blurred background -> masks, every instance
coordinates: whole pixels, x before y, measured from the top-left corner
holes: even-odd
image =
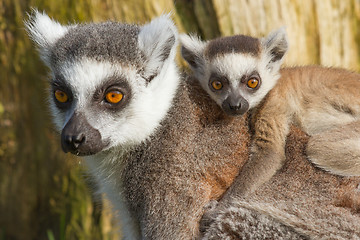
[[[59,137],[55,131],[50,119],[46,101],[47,91],[47,70],[40,61],[35,49],[25,33],[23,22],[32,6],[45,11],[49,16],[64,24],[78,22],[114,20],[136,23],[143,23],[163,13],[171,12],[181,32],[196,33],[206,39],[235,34],[247,34],[257,37],[264,36],[274,29],[283,26],[287,27],[290,43],[290,50],[286,58],[286,65],[321,64],[327,66],[338,66],[358,71],[360,66],[360,0],[352,0],[193,0],[75,0],[0,0],[0,240],[46,239],[51,240],[78,239],[118,239],[120,234],[114,225],[109,204],[90,194],[95,187],[79,159],[65,154],[60,150]]]

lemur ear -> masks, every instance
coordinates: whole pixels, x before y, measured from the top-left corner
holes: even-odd
[[[269,57],[269,65],[275,63],[282,63],[283,58],[286,53],[288,49],[288,40],[286,31],[285,27],[282,27],[272,32],[265,38],[261,39],[261,43],[265,52]]]
[[[52,46],[56,43],[56,41],[66,34],[70,26],[64,26],[57,22],[51,19],[48,15],[44,13],[40,13],[37,9],[33,9],[31,14],[29,14],[29,19],[25,21],[25,26],[29,36],[37,45],[40,55],[41,59],[43,60],[45,64],[49,65],[49,60],[50,50]]]
[[[159,17],[153,20],[149,23],[141,27],[138,37],[138,45],[140,49],[145,55],[146,61],[143,74],[146,79],[150,80],[158,74],[159,74],[164,63],[169,58],[170,54],[172,59],[175,55],[178,35],[177,30],[173,22],[170,17],[170,14]]]
[[[191,36],[184,34],[183,33],[180,37],[181,45],[181,52],[182,56],[189,65],[194,72],[201,72],[204,70],[205,62],[203,53],[206,45],[206,43],[202,41],[196,36]]]

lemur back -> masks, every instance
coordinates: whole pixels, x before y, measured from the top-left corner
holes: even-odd
[[[250,110],[251,116],[250,123],[253,134],[249,161],[245,164],[236,180],[221,201],[224,206],[233,198],[242,197],[270,179],[283,165],[285,158],[285,142],[291,124],[296,125],[311,136],[307,150],[308,155],[311,161],[322,168],[336,174],[348,176],[360,175],[360,149],[356,141],[360,133],[358,129],[360,112],[360,75],[346,70],[312,66],[280,69],[283,59],[288,47],[285,29],[280,29],[271,33],[265,38],[259,39],[241,35],[216,39],[208,42],[203,42],[195,37],[182,36],[182,55],[189,64],[196,78],[211,97],[227,114],[235,116],[244,114]]]
[[[278,82],[265,101],[255,111],[255,115],[254,119],[261,118],[270,118],[273,114],[270,109],[277,108],[276,123],[285,126],[290,124],[294,124],[311,136],[307,149],[308,156],[312,162],[324,169],[332,173],[345,176],[356,176],[360,175],[360,151],[358,141],[359,136],[360,102],[360,74],[343,69],[337,68],[328,68],[317,66],[285,68],[280,70],[281,76]],[[279,104],[284,102],[288,104]]]

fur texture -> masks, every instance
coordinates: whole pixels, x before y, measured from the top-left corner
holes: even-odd
[[[346,178],[329,174],[310,163],[306,156],[306,147],[309,137],[297,128],[291,128],[286,145],[286,161],[282,168],[269,181],[262,185],[250,195],[239,198],[233,198],[231,208],[217,209],[212,224],[205,230],[204,239],[345,239],[360,239],[360,192],[358,188],[360,181],[359,177]]]
[[[52,104],[53,114],[60,132],[71,122],[80,129],[86,127],[97,130],[101,137],[97,142],[106,140],[108,144],[96,154],[84,157],[90,171],[97,179],[103,192],[108,195],[120,217],[123,227],[123,233],[126,239],[191,239],[198,236],[198,224],[203,212],[203,208],[209,201],[218,199],[230,185],[248,156],[249,133],[246,118],[235,118],[227,116],[203,91],[195,80],[189,79],[180,84],[174,60],[176,44],[176,34],[174,25],[166,16],[142,27],[123,24],[104,24],[127,34],[124,36],[116,36],[95,24],[60,27],[61,31],[52,31],[60,25],[43,14],[36,11],[27,26],[30,34],[38,44],[40,53],[52,72],[50,100],[55,103],[54,90],[63,89],[71,98],[65,107],[58,103]],[[105,31],[104,35],[98,35],[103,44],[111,46],[116,40],[134,50],[132,54],[136,55],[133,61],[122,61],[122,56],[126,59],[127,53],[115,51],[97,55],[97,44],[90,39],[82,39],[89,42],[81,52],[74,50],[51,60],[55,52],[61,52],[66,49],[54,48],[56,44],[65,41],[70,44],[69,49],[78,42],[76,36],[91,36],[99,31]],[[110,108],[104,107],[104,92],[115,85],[124,92],[125,104]],[[281,225],[284,236],[289,236],[299,228],[290,225],[289,229],[271,213],[259,218],[259,225],[274,225],[266,229],[274,229]],[[322,193],[329,188],[326,177],[318,180],[306,175],[300,175],[316,182],[313,193]],[[270,186],[262,195],[273,205],[272,199],[276,199],[281,191],[272,191],[277,187],[282,190],[283,184]],[[338,201],[339,205],[347,207],[353,206],[352,197]],[[152,36],[169,36],[168,41],[154,42],[157,38]],[[341,193],[340,196],[352,196],[353,187],[350,183],[347,193]],[[147,40],[142,40],[141,33],[144,29],[158,33],[146,33]],[[336,191],[332,194],[325,194],[322,199],[335,199]],[[258,211],[259,208],[247,208],[242,211],[246,216],[251,211]],[[254,221],[246,218],[243,223],[250,229]],[[144,42],[153,49],[144,51]],[[110,43],[106,43],[106,38],[114,38]],[[336,185],[338,180],[334,179],[330,186]],[[70,34],[73,27],[78,33]],[[264,236],[271,236],[266,232],[260,232]],[[293,202],[297,203],[297,198],[292,196]],[[88,124],[80,123],[84,118]],[[234,232],[228,231],[229,237]],[[247,205],[241,204],[239,209]],[[354,217],[350,223],[356,222]],[[353,232],[358,232],[355,226]],[[74,126],[73,131],[79,130]]]
[[[275,143],[286,137],[288,125],[292,123],[299,127],[311,136],[307,150],[310,160],[318,166],[335,174],[346,176],[356,176],[360,175],[360,153],[358,141],[360,137],[359,133],[360,101],[360,95],[356,89],[360,88],[360,74],[341,69],[310,66],[306,67],[285,68],[281,70],[281,77],[277,85],[269,94],[265,101],[255,112],[255,129],[260,129],[266,125],[269,127],[269,132],[275,132],[271,134],[280,138]],[[276,131],[281,125],[284,130],[283,134],[277,134]],[[270,115],[273,116],[275,111],[277,113],[272,121],[266,120]],[[268,137],[261,135],[259,130],[257,138],[268,139]]]
[[[216,104],[205,104],[210,100],[195,81],[189,80],[180,84],[175,62],[175,55],[177,35],[175,27],[169,17],[161,17],[143,26],[130,25],[118,23],[81,24],[63,31],[59,31],[55,42],[47,41],[47,32],[41,31],[44,25],[49,26],[49,18],[44,14],[35,12],[27,25],[30,34],[37,44],[43,39],[52,44],[38,45],[41,55],[46,55],[46,63],[50,68],[52,77],[51,81],[50,98],[55,122],[62,136],[61,142],[70,152],[84,156],[90,172],[96,177],[101,189],[110,199],[119,215],[125,239],[192,239],[199,235],[198,224],[203,213],[203,206],[212,199],[217,199],[229,186],[247,157],[249,135],[245,118],[233,118],[226,116]],[[123,100],[118,104],[110,104],[107,100],[107,93],[114,91],[123,93]],[[56,96],[57,90],[68,97],[64,103],[59,102]],[[50,20],[54,26],[60,26],[57,22]]]
[[[252,42],[247,51],[237,46],[233,46],[233,51],[229,50],[231,44],[238,45],[239,41],[229,37],[212,40],[217,44],[211,42],[202,42],[194,37],[182,36],[182,54],[194,72],[195,76],[202,86],[222,109],[229,114],[238,114],[237,110],[232,112],[223,105],[229,103],[229,98],[236,99],[239,95],[247,101],[251,112],[251,118],[250,125],[253,132],[250,158],[241,170],[236,180],[221,199],[219,205],[205,214],[203,224],[205,229],[210,225],[217,232],[223,232],[230,233],[226,229],[226,219],[236,216],[241,219],[249,211],[257,216],[262,208],[267,209],[266,205],[261,206],[261,201],[249,208],[249,203],[238,202],[243,198],[269,181],[285,165],[285,143],[292,124],[298,126],[312,137],[307,149],[311,161],[321,167],[333,173],[345,176],[360,175],[360,165],[358,136],[359,100],[360,75],[346,70],[311,66],[307,67],[285,68],[279,72],[280,66],[288,45],[283,29],[271,33],[267,38],[257,40],[260,47],[259,51],[254,50],[256,39],[248,37],[246,43]],[[283,224],[294,228],[298,234],[313,238],[319,237],[324,231],[313,229],[304,232],[302,226],[298,230],[298,225],[305,224],[306,228],[310,227],[304,221],[292,222],[291,218],[284,217],[291,207],[285,203],[286,207],[273,210],[272,201],[267,211],[270,217]],[[242,79],[252,79],[255,71],[258,75],[260,87],[253,91],[243,89],[247,82]],[[230,235],[234,238],[246,238],[247,230],[244,235],[238,234],[242,227],[243,222],[234,222]],[[331,218],[327,223],[328,215],[320,211],[319,221],[323,221],[325,226],[334,224],[335,219]],[[316,214],[310,213],[310,209],[306,209],[305,213],[310,215],[309,222],[316,221]],[[349,236],[347,232],[342,235],[343,226],[334,230],[338,236]],[[218,54],[214,54],[215,50],[211,50],[211,58],[206,53],[213,45],[217,46]],[[215,81],[222,83],[222,88],[216,89],[210,85]],[[215,239],[220,236],[210,231],[204,233],[206,237],[213,236]],[[219,40],[227,44],[226,49],[220,47]],[[264,238],[271,236],[264,231],[260,231]],[[235,205],[239,207],[238,212],[230,207]],[[272,238],[280,237],[273,234]],[[240,106],[245,103],[240,101]],[[244,220],[245,225],[249,224]]]
[[[200,46],[199,40],[188,37],[182,37],[183,44],[182,51],[184,57],[189,63],[201,85],[226,113],[242,114],[249,109],[252,113],[251,125],[254,132],[251,149],[251,158],[241,171],[236,182],[227,193],[222,201],[227,202],[232,194],[239,196],[252,191],[272,177],[282,166],[285,159],[284,147],[290,124],[295,124],[310,135],[318,134],[312,139],[308,150],[311,160],[319,166],[334,173],[346,176],[360,176],[359,146],[356,133],[350,138],[336,142],[328,138],[334,131],[339,135],[340,130],[330,130],[354,122],[351,126],[342,128],[353,129],[360,116],[360,95],[357,90],[360,86],[360,75],[341,69],[309,67],[285,68],[278,72],[288,45],[283,28],[272,33],[268,37],[261,39],[247,38],[254,42],[259,41],[260,51],[254,51],[254,43],[249,44],[249,51],[244,50],[238,51],[239,41],[232,41],[234,37],[227,37],[211,41],[207,43],[202,43],[203,52],[193,48],[192,41]],[[226,50],[218,49],[218,55],[212,53],[210,58],[206,55],[206,50],[214,45],[221,46],[220,41],[228,44]],[[258,87],[251,88],[248,82],[253,79],[258,80]],[[222,84],[222,88],[216,89],[210,85],[215,82]],[[329,144],[333,148],[327,154],[323,156],[324,149],[329,149]],[[352,153],[341,155],[344,160],[340,161],[336,158],[347,151]],[[230,43],[234,45],[233,52],[229,51]],[[193,59],[201,59],[197,63],[193,63]],[[325,136],[321,135],[324,131],[328,131]],[[240,105],[234,107],[234,102]],[[197,58],[190,58],[196,54]],[[214,81],[212,76],[216,72]],[[241,110],[245,104],[245,110]],[[350,84],[352,89],[347,88]],[[226,80],[218,80],[222,78]]]

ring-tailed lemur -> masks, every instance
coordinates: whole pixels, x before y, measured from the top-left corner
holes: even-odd
[[[241,115],[251,110],[251,125],[254,132],[249,161],[245,164],[234,183],[227,192],[221,201],[224,205],[233,198],[238,198],[247,194],[271,178],[283,165],[285,158],[285,143],[290,124],[295,124],[311,136],[307,150],[308,158],[318,166],[332,173],[345,176],[360,175],[360,150],[359,146],[360,128],[360,75],[343,69],[328,68],[317,66],[286,68],[280,69],[283,58],[288,48],[288,43],[285,28],[270,33],[266,38],[259,39],[241,35],[219,38],[208,42],[204,42],[195,37],[182,36],[182,55],[189,64],[201,85],[222,109],[229,115]]]
[[[228,118],[215,103],[211,104],[207,95],[195,81],[179,81],[180,77],[174,60],[177,42],[177,30],[168,16],[162,16],[143,26],[125,24],[113,22],[81,24],[65,26],[51,19],[45,14],[35,10],[27,24],[27,30],[39,49],[42,60],[51,69],[50,90],[50,103],[54,122],[61,135],[61,143],[64,151],[83,156],[90,172],[95,176],[103,192],[107,194],[119,216],[122,226],[122,232],[126,239],[192,239],[198,236],[198,226],[205,205],[212,199],[218,199],[230,185],[243,163],[248,157],[248,147],[249,137],[247,125],[243,118]]]

